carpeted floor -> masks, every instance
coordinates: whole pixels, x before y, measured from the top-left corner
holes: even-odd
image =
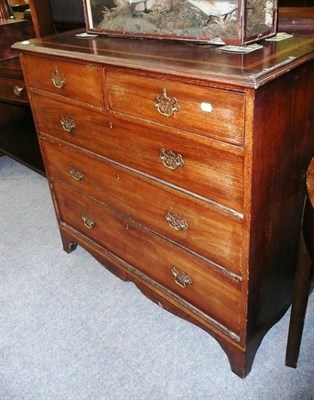
[[[161,309],[142,295],[133,284],[122,282],[101,266],[81,247],[69,255],[63,252],[46,179],[7,157],[0,157],[0,266],[1,270],[0,359],[1,376],[0,400],[228,400],[249,400],[314,399],[314,295],[310,297],[298,369],[284,367],[285,349],[289,318],[289,311],[284,317],[267,335],[257,353],[252,371],[244,381],[231,372],[227,358],[216,341],[199,328]]]

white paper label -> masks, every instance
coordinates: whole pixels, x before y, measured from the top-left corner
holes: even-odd
[[[204,112],[212,112],[212,105],[210,103],[202,102],[201,105],[201,110]]]

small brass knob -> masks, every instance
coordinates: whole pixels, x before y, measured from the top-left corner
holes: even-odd
[[[160,155],[159,155],[162,162],[165,167],[171,169],[171,170],[175,170],[179,167],[183,167],[184,165],[184,160],[181,154],[175,154],[175,153],[171,151],[167,151],[163,148],[161,149],[160,150]]]
[[[69,171],[70,174],[74,180],[79,181],[83,180],[85,176],[85,175],[82,171],[77,168],[73,166],[70,166]]]
[[[14,85],[13,91],[15,95],[19,97],[19,95],[20,97],[22,93],[24,89],[24,88],[17,85],[15,87]]]
[[[165,215],[164,216],[171,228],[177,231],[181,231],[189,229],[188,228],[188,224],[186,220],[176,214],[172,214],[170,211],[166,211]]]
[[[63,73],[58,71],[58,70],[57,66],[53,72],[52,72],[51,76],[51,80],[53,84],[56,88],[61,89],[66,85],[66,79]]]
[[[75,120],[71,118],[66,116],[63,116],[60,121],[61,125],[66,132],[71,133],[76,126]]]
[[[167,92],[165,88],[163,88],[162,92],[162,96],[158,95],[156,95],[154,99],[154,103],[157,109],[160,114],[166,117],[169,117],[180,110],[180,106],[178,101],[176,98],[172,98],[172,99],[167,96]]]
[[[188,274],[174,266],[171,269],[171,273],[173,277],[176,284],[182,288],[186,288],[190,285],[192,284],[192,278]]]
[[[89,229],[93,229],[96,224],[96,222],[89,216],[85,213],[82,213],[81,216],[82,221],[83,221],[85,226]]]

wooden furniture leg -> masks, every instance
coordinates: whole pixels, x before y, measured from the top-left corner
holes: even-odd
[[[290,367],[296,368],[298,360],[302,336],[308,300],[310,286],[311,266],[311,261],[305,245],[304,236],[301,232],[300,246],[294,291],[292,304],[290,321],[287,347],[286,354],[286,365]]]
[[[293,296],[291,314],[286,355],[286,365],[290,367],[296,368],[298,360],[302,336],[305,317],[309,294],[312,269],[314,262],[314,158],[313,156],[307,175],[307,183],[308,199],[305,208],[300,242],[298,262],[296,273],[294,292]]]

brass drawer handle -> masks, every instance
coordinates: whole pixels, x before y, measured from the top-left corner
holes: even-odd
[[[179,167],[183,167],[184,165],[184,160],[181,154],[175,154],[175,153],[171,151],[166,151],[163,147],[160,151],[160,158],[162,161],[164,166],[172,170],[174,170],[178,168]]]
[[[62,116],[61,120],[60,121],[61,125],[66,132],[71,133],[72,133],[72,131],[76,126],[74,119],[71,118],[66,116]]]
[[[91,217],[90,218],[87,214],[83,213],[81,215],[82,222],[83,221],[85,226],[89,229],[93,229],[96,224],[96,223]]]
[[[158,95],[156,95],[154,99],[154,103],[159,113],[164,116],[168,117],[172,116],[175,112],[179,112],[180,108],[178,100],[175,98],[170,99],[167,95],[167,91],[164,87],[162,91],[163,92],[162,96]]]
[[[192,284],[192,278],[186,273],[185,272],[178,269],[174,266],[171,269],[171,273],[174,278],[175,283],[179,286],[183,288],[187,288],[188,286]]]
[[[69,172],[73,178],[74,180],[79,181],[83,180],[85,176],[85,174],[81,171],[75,167],[74,166],[70,166],[69,171]]]
[[[57,66],[53,72],[52,72],[51,76],[51,80],[52,82],[56,88],[61,89],[65,86],[67,82],[65,77],[63,73],[58,71],[58,70]]]
[[[164,216],[166,220],[169,224],[171,228],[177,231],[187,230],[188,229],[188,225],[187,221],[176,214],[171,214],[171,212],[169,211],[167,211]]]
[[[19,97],[19,95],[20,97],[22,93],[24,89],[24,88],[17,85],[15,87],[14,85],[13,91],[15,95]]]

